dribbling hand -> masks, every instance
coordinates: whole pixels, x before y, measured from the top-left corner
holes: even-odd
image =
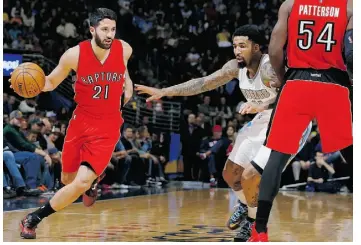
[[[10,88],[13,89],[12,85],[11,84],[11,76],[13,72],[10,73],[10,79],[9,77],[8,81],[10,84]]]
[[[157,100],[161,98],[165,95],[163,91],[163,90],[147,86],[135,84],[135,89],[138,93],[139,94],[147,94],[152,96],[148,98],[147,98],[146,102],[151,102],[149,101]]]
[[[254,114],[259,112],[262,111],[261,108],[255,107],[257,106],[250,104],[252,103],[244,103],[241,107],[239,111],[239,113],[243,115],[248,114]]]

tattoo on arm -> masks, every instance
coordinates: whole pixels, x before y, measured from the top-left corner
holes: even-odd
[[[173,86],[163,89],[167,96],[189,96],[199,94],[208,91],[212,90],[223,85],[227,83],[234,78],[237,77],[239,69],[237,60],[233,59],[225,64],[221,69],[207,76],[190,80],[190,81]]]

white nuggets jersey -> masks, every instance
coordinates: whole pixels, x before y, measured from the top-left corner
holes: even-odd
[[[257,166],[257,170],[261,172],[267,163],[270,151],[265,150],[263,144],[266,138],[266,134],[271,116],[272,112],[272,109],[268,109],[256,114],[252,121],[245,124],[238,132],[235,144],[229,157],[229,160],[245,168],[252,160]],[[263,64],[269,61],[269,55],[263,55],[257,72],[253,79],[249,79],[246,68],[240,69],[239,74],[239,85],[242,92],[248,102],[257,104],[258,105],[268,105],[275,102],[277,95],[276,89],[270,88],[264,85],[261,79],[260,70]],[[307,139],[311,131],[312,123],[311,123],[305,132],[300,142],[300,146],[299,150],[301,150]]]
[[[250,79],[247,74],[248,73],[247,68],[243,68],[239,70],[239,86],[241,91],[248,102],[254,103],[258,105],[268,105],[274,103],[276,99],[277,94],[276,89],[265,86],[261,79],[260,70],[263,64],[269,61],[269,57],[268,54],[264,54],[261,59],[260,64],[256,73],[254,77]]]

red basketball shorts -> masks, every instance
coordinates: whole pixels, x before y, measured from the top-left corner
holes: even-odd
[[[292,154],[296,153],[299,147],[299,142],[305,129],[311,120],[316,119],[318,124],[322,149],[324,153],[335,152],[353,144],[352,129],[352,120],[351,103],[349,97],[349,89],[340,85],[322,82],[301,80],[288,80],[280,92],[278,99],[277,105],[273,112],[267,134],[265,145],[270,148],[277,151],[288,154]]]
[[[75,110],[71,119],[69,125],[65,138],[62,156],[62,171],[68,173],[77,172],[82,162],[88,162],[98,176],[105,170],[110,160],[116,144],[120,137],[120,128],[123,122],[121,115],[110,118],[96,118],[80,110]]]

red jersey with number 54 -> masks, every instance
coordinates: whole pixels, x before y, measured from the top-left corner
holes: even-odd
[[[77,73],[77,78],[75,84],[75,97],[74,99],[77,104],[77,109],[84,111],[96,116],[109,116],[119,114],[120,110],[121,97],[123,93],[123,86],[125,79],[125,75],[126,69],[123,58],[123,48],[120,40],[114,39],[108,56],[103,64],[96,57],[91,45],[91,41],[89,40],[79,43],[80,50]]]
[[[288,66],[291,68],[312,68],[317,70],[335,68],[345,71],[346,67],[342,56],[344,33],[345,33],[348,21],[347,14],[347,0],[295,0],[288,21],[288,41],[287,48]]]

